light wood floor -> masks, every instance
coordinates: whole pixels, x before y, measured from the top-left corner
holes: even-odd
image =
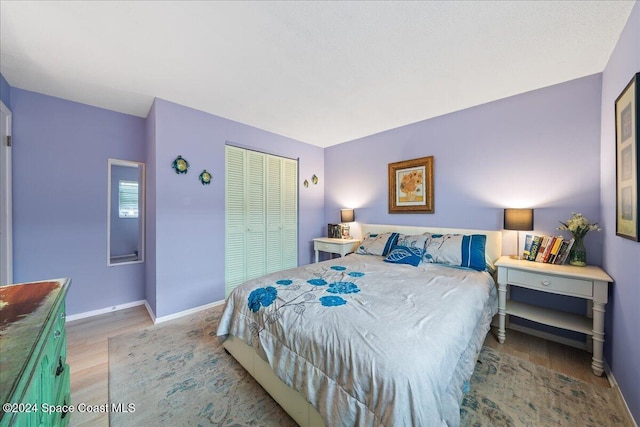
[[[150,327],[153,323],[145,307],[139,306],[102,315],[70,322],[66,325],[67,331],[67,362],[70,366],[71,384],[71,403],[76,406],[80,403],[85,403],[89,405],[103,405],[108,404],[108,338],[114,336]],[[86,426],[91,427],[108,426],[108,415],[104,413],[87,413],[73,412],[70,419],[70,426]]]
[[[73,404],[85,403],[89,405],[108,405],[108,338],[114,336],[146,328],[153,325],[144,305],[132,308],[67,323],[68,354],[67,358],[71,371],[71,399]],[[597,377],[591,372],[591,356],[588,352],[528,335],[512,330],[507,330],[507,338],[505,344],[499,345],[493,330],[489,333],[485,341],[485,345],[499,350],[595,385],[606,387],[610,386],[605,376]],[[108,416],[104,413],[93,414],[74,412],[70,420],[70,426],[108,426]]]

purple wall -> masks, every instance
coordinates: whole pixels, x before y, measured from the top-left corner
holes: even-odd
[[[503,207],[535,207],[535,232],[539,234],[557,234],[558,221],[568,219],[573,211],[582,213],[593,222],[599,221],[600,165],[599,135],[601,75],[594,75],[427,120],[328,148],[325,153],[325,172],[327,177],[325,212],[327,222],[336,221],[340,207],[355,207],[357,222],[490,229],[502,229]],[[388,163],[416,158],[434,155],[434,214],[388,214]],[[601,233],[590,233],[585,240],[590,264],[601,263]]]
[[[13,117],[13,198],[14,282],[23,282],[71,276],[72,281],[67,300],[67,310],[69,315],[144,299],[144,264],[107,267],[106,241],[107,195],[107,158],[145,161],[143,139],[145,123],[143,119],[19,89],[11,88],[11,98]]]
[[[155,101],[146,120],[31,92],[9,87],[13,107],[14,261],[14,280],[20,282],[69,276],[74,280],[67,300],[67,313],[76,314],[145,299],[158,318],[223,299],[224,295],[224,145],[229,143],[299,160],[300,182],[316,173],[321,183],[308,189],[300,185],[299,204],[299,264],[311,263],[313,253],[311,239],[322,234],[324,227],[324,158],[323,149],[162,100]],[[146,263],[106,267],[106,216],[107,158],[147,162]],[[188,159],[193,167],[187,175],[177,176],[169,165],[179,153]],[[213,173],[214,179],[210,186],[202,186],[196,178],[204,168]]]
[[[335,220],[339,207],[355,207],[357,222],[501,230],[503,225],[503,209],[507,207],[534,207],[535,230],[531,234],[563,234],[556,230],[559,220],[567,220],[573,212],[580,212],[593,222],[599,222],[600,164],[599,155],[601,75],[597,74],[427,120],[328,148],[325,154],[325,170],[327,177],[325,212],[327,221]],[[434,155],[434,214],[388,214],[388,163],[416,158]],[[581,300],[514,288],[510,298],[584,314],[586,308]],[[589,263],[598,265],[601,261],[601,233],[591,232],[585,239]],[[512,318],[514,323],[580,340],[582,335],[537,324],[524,319]],[[516,253],[515,232],[505,232],[504,253]]]
[[[610,301],[607,307],[607,335],[605,339],[605,348],[606,358],[637,423],[640,424],[640,366],[638,362],[640,355],[640,256],[640,243],[615,236],[616,200],[615,115],[614,102],[634,74],[640,71],[640,3],[636,2],[627,24],[603,73],[601,116],[601,143],[600,150],[601,172],[601,213],[605,230],[603,267],[615,280],[610,293]]]
[[[156,316],[161,317],[216,301],[224,299],[225,201],[224,196],[225,144],[231,144],[299,160],[299,264],[309,263],[313,259],[311,239],[323,233],[324,215],[324,156],[322,148],[303,143],[236,122],[156,98],[152,112],[155,125],[155,176],[148,181],[155,179],[155,252],[147,251],[148,258],[155,257]],[[189,173],[177,175],[170,165],[178,154],[190,162]],[[203,168],[212,173],[213,179],[210,185],[204,186],[197,179]],[[320,177],[319,184],[305,189],[301,184],[305,178],[309,179],[314,173]]]

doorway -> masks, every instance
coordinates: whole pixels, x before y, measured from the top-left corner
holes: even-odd
[[[13,283],[12,234],[12,200],[11,141],[11,112],[7,106],[0,101],[0,285]]]

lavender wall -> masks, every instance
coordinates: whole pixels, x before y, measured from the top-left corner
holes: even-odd
[[[335,221],[340,207],[355,207],[357,221],[365,223],[409,224],[488,229],[502,229],[504,207],[535,207],[535,232],[541,234],[557,234],[558,221],[567,219],[573,211],[582,213],[593,222],[599,221],[600,164],[599,137],[601,75],[594,75],[424,121],[328,148],[325,153],[325,171],[327,178],[325,205],[326,221]],[[435,214],[388,214],[388,163],[422,157],[434,156]],[[591,232],[585,239],[590,263],[599,264],[601,260],[601,235]]]
[[[317,174],[321,184],[307,188],[300,186],[299,203],[299,263],[304,264],[312,261],[311,239],[323,233],[324,173],[323,149],[165,101],[156,100],[146,120],[7,86],[11,96],[14,116],[14,279],[20,282],[67,276],[74,280],[66,303],[70,315],[145,299],[158,318],[224,298],[224,145],[229,143],[299,160],[300,182]],[[146,263],[106,267],[106,198],[108,158],[147,162]],[[191,160],[192,168],[188,175],[178,177],[169,166],[178,153]],[[196,178],[204,167],[214,174],[212,185],[202,186]]]
[[[72,102],[11,87],[11,100],[13,116],[13,197],[14,281],[21,282],[71,276],[72,281],[67,300],[67,312],[74,314],[144,299],[144,267],[141,263],[107,268],[106,241],[107,191],[107,158],[116,158],[144,162],[144,119]]]
[[[155,176],[148,181],[155,180],[155,253],[147,252],[149,257],[155,257],[156,316],[160,317],[224,299],[224,279],[225,205],[224,194],[225,144],[232,144],[290,158],[299,159],[299,183],[315,174],[321,178],[319,184],[308,188],[299,185],[299,264],[309,263],[312,259],[311,239],[323,233],[324,215],[324,158],[323,149],[274,134],[249,126],[156,98],[153,112],[155,124]],[[178,154],[190,162],[189,173],[178,176],[170,165]],[[204,168],[214,175],[211,184],[203,187],[197,177]]]
[[[427,120],[328,148],[325,154],[325,170],[327,177],[325,212],[327,221],[335,220],[339,207],[355,207],[357,222],[501,230],[503,223],[503,208],[508,207],[535,207],[535,234],[563,234],[556,230],[559,220],[567,220],[573,212],[580,212],[593,222],[599,222],[600,165],[599,154],[601,75],[586,77]],[[416,158],[434,155],[434,214],[388,214],[388,163]],[[581,300],[514,288],[511,292],[511,298],[583,314],[586,308]],[[601,261],[601,233],[591,232],[585,239],[589,263],[598,265]],[[511,322],[576,339],[583,339],[582,335],[514,318]],[[504,232],[504,253],[516,253],[515,232]]]
[[[600,148],[601,168],[601,208],[603,223],[606,230],[604,234],[604,252],[603,267],[615,280],[610,293],[610,301],[607,307],[607,334],[605,344],[605,349],[607,360],[636,422],[640,425],[640,366],[638,359],[640,352],[640,266],[640,243],[615,236],[616,200],[616,177],[614,102],[634,74],[640,71],[640,3],[636,2],[629,19],[603,73],[601,116],[601,144]]]

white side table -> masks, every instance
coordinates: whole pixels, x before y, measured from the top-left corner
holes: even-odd
[[[327,252],[329,253],[338,254],[342,257],[355,251],[360,241],[356,239],[321,238],[314,238],[315,263],[319,262],[319,251]]]
[[[503,344],[506,338],[505,327],[507,314],[539,323],[586,334],[587,338],[584,348],[593,352],[592,367],[594,374],[598,376],[602,375],[604,369],[603,360],[604,327],[605,323],[605,308],[608,298],[608,285],[613,279],[600,268],[595,266],[578,267],[567,265],[555,265],[523,260],[517,260],[504,256],[495,263],[498,268],[499,312],[498,341]],[[581,298],[587,300],[587,315],[583,316],[506,299],[508,286],[517,286],[544,292]]]

